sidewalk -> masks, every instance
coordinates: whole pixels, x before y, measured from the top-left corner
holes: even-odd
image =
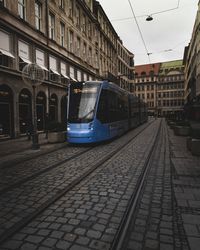
[[[15,139],[11,139],[3,141],[0,141],[0,168],[2,167],[11,166],[12,164],[16,164],[21,161],[27,160],[42,154],[54,151],[55,150],[66,146],[68,142],[60,143],[56,143],[52,144],[48,143],[48,139],[44,138],[46,137],[45,133],[41,133],[40,135],[39,133],[39,142],[40,148],[36,150],[32,150],[32,141],[28,140],[27,136],[22,137]]]
[[[183,225],[183,231],[178,233],[182,234],[183,240],[186,236],[188,243],[191,250],[200,250],[200,157],[196,156],[193,156],[186,146],[186,137],[179,136],[175,136],[172,129],[168,129],[169,136],[170,142],[171,155],[172,171],[172,185],[175,198],[177,203],[176,206],[176,211],[174,211],[180,219],[179,223]]]

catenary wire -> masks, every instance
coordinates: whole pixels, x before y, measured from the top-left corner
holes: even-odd
[[[139,32],[144,46],[146,51],[147,57],[148,55],[149,63],[151,63],[150,58],[150,54],[152,53],[149,53],[149,52],[146,45],[142,32],[137,21],[137,18],[136,17],[131,3],[130,0],[128,0],[131,10],[137,26]]]

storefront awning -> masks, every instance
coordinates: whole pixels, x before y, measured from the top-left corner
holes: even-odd
[[[20,58],[23,62],[27,64],[30,64],[33,63],[29,60],[25,58],[21,57]]]
[[[48,70],[45,66],[37,64],[40,68],[46,71],[48,71]]]
[[[67,79],[70,80],[70,77],[62,73],[61,74],[62,76]]]
[[[12,58],[15,58],[11,53],[7,51],[0,48],[0,51],[2,54]]]
[[[75,78],[71,77],[70,78],[71,80],[75,82],[77,82],[77,80]]]
[[[50,69],[54,74],[59,75],[61,75],[54,69],[50,68]]]

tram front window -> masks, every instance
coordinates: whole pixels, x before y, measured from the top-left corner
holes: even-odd
[[[69,106],[68,121],[72,123],[87,123],[92,121],[94,117],[94,113],[98,94],[100,86],[95,83],[90,82],[86,83],[79,83],[71,84],[70,89]]]

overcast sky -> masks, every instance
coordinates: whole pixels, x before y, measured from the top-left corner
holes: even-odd
[[[190,40],[198,7],[198,0],[99,0],[100,3],[116,31],[122,40],[125,47],[133,53],[135,54],[135,65],[145,64],[157,62],[163,62],[173,60],[182,59],[183,57],[184,47],[187,46]],[[152,15],[154,21],[147,22],[146,17],[150,14],[175,8],[174,10],[168,11],[158,14]],[[144,43],[143,43],[134,18],[133,13],[134,12],[143,37]],[[147,53],[152,53],[148,58]],[[130,7],[132,6],[133,12]],[[146,46],[145,50],[144,42]],[[125,20],[118,20],[123,19]]]

